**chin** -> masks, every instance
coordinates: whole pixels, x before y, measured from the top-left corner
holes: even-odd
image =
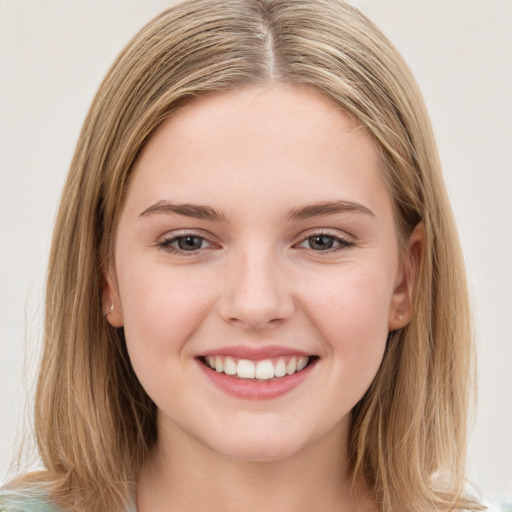
[[[298,453],[303,446],[298,443],[290,442],[290,439],[276,439],[269,442],[266,440],[253,440],[252,442],[234,443],[224,446],[210,447],[221,455],[228,458],[241,461],[252,462],[274,462],[286,459]]]
[[[236,425],[232,425],[228,428],[219,428],[216,432],[210,431],[207,439],[202,440],[210,449],[227,458],[243,461],[266,462],[272,462],[292,457],[314,443],[315,436],[302,424],[288,421],[282,422],[269,421],[268,416],[266,421],[259,421],[255,419],[251,422],[240,422]]]

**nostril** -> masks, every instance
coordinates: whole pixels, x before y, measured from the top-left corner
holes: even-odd
[[[227,319],[228,323],[249,329],[260,329],[271,328],[276,327],[282,323],[287,319],[283,318],[272,318],[251,316],[243,319],[235,317],[231,317]]]
[[[256,272],[253,267],[249,268],[244,267],[240,270],[234,270],[230,278],[226,280],[224,288],[217,301],[217,311],[224,321],[231,325],[251,329],[261,329],[267,327],[276,327],[288,318],[292,316],[295,310],[295,306],[291,291],[288,283],[284,283],[281,277],[277,275],[269,275],[276,269],[266,272]]]

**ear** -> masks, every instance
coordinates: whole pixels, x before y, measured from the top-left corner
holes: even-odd
[[[117,281],[114,273],[109,270],[104,272],[103,276],[102,295],[102,306],[105,319],[109,323],[114,327],[122,327],[124,323],[123,313],[119,295]]]
[[[393,331],[405,326],[410,322],[413,312],[412,307],[414,294],[418,280],[425,235],[423,222],[419,222],[413,231],[409,239],[406,253],[401,264],[401,267],[397,275],[389,312],[388,330]]]

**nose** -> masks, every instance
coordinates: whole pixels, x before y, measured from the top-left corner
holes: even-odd
[[[222,318],[230,324],[249,330],[257,330],[274,328],[280,325],[292,316],[295,307],[291,290],[291,282],[283,268],[284,264],[280,262],[278,257],[266,253],[264,254],[247,251],[231,263],[227,273],[229,274],[223,286],[223,292],[218,304],[218,310]]]

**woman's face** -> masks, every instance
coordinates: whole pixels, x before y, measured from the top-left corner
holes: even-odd
[[[114,326],[123,325],[130,358],[139,380],[158,408],[159,440],[180,438],[227,456],[245,459],[272,460],[290,456],[332,435],[341,440],[346,438],[351,411],[371,384],[382,360],[388,332],[407,323],[409,311],[404,273],[401,269],[391,203],[374,143],[351,118],[327,100],[305,88],[280,86],[213,94],[195,100],[161,126],[144,149],[135,166],[118,226],[113,269],[107,280],[105,309],[114,301],[114,312],[107,317]]]

